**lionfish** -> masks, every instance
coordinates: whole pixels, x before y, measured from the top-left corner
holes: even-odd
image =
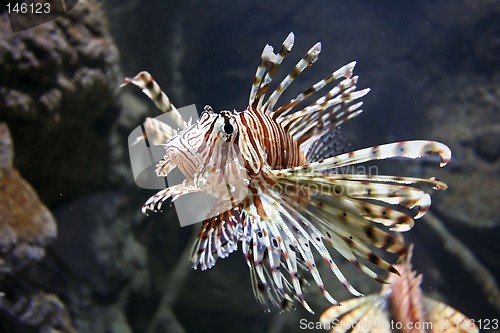
[[[279,309],[294,308],[293,301],[297,300],[313,314],[303,295],[304,273],[308,271],[326,299],[333,304],[339,304],[325,288],[312,249],[316,250],[336,277],[353,295],[362,296],[348,281],[332,258],[328,246],[332,248],[370,277],[382,282],[387,281],[369,267],[373,265],[397,274],[395,267],[369,249],[369,245],[402,256],[406,250],[404,244],[389,233],[384,226],[394,231],[408,231],[429,208],[431,201],[429,194],[416,186],[430,183],[436,190],[445,190],[447,185],[435,178],[428,179],[382,175],[341,173],[341,169],[369,161],[393,158],[417,158],[437,154],[443,167],[451,159],[451,152],[447,146],[438,142],[421,140],[391,143],[340,154],[333,154],[336,128],[362,113],[360,100],[370,89],[356,90],[358,76],[353,76],[355,61],[341,67],[292,99],[278,106],[279,97],[303,71],[315,63],[321,50],[321,43],[316,43],[267,97],[268,90],[282,62],[290,52],[294,43],[294,34],[290,33],[276,54],[270,44],[264,47],[251,89],[247,108],[243,111],[227,110],[216,113],[208,105],[197,122],[187,123],[148,72],[142,72],[132,78],[126,78],[123,85],[135,84],[149,97],[161,111],[170,113],[178,129],[148,118],[144,125],[157,133],[153,141],[164,146],[166,154],[156,167],[156,176],[165,177],[177,166],[186,178],[184,182],[159,191],[143,204],[142,212],[159,211],[165,202],[190,193],[203,192],[215,196],[219,203],[204,222],[194,244],[190,261],[193,268],[208,269],[215,265],[217,258],[224,258],[237,249],[239,242],[249,268],[254,295],[269,311],[270,305]],[[307,98],[334,82],[334,86],[313,102],[304,107],[299,107]]]
[[[422,281],[422,275],[413,271],[411,263],[412,245],[402,263],[395,265],[401,275],[392,275],[388,277],[390,285],[384,285],[380,293],[352,299],[342,302],[342,306],[333,306],[326,310],[321,316],[320,320],[324,328],[331,328],[331,333],[341,333],[346,332],[353,327],[359,327],[358,331],[384,333],[390,333],[395,331],[413,333],[439,333],[453,332],[462,333],[478,333],[479,331],[473,320],[447,305],[423,295],[420,285]]]

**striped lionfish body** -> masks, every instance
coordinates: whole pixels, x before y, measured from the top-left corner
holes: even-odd
[[[143,212],[159,210],[164,202],[189,193],[204,192],[214,195],[219,202],[204,223],[194,245],[191,260],[192,266],[203,270],[213,266],[218,258],[227,257],[240,244],[250,270],[253,289],[258,302],[284,309],[292,307],[295,298],[309,311],[313,312],[302,295],[303,275],[308,271],[327,299],[334,304],[338,304],[325,288],[318,270],[313,248],[322,258],[342,284],[354,295],[361,295],[346,279],[333,260],[328,248],[334,249],[368,275],[380,281],[386,281],[368,266],[375,266],[393,272],[398,272],[391,264],[373,253],[368,246],[384,249],[389,253],[404,254],[405,250],[403,243],[388,233],[385,227],[398,231],[410,230],[415,219],[422,216],[430,206],[430,196],[417,186],[428,184],[441,191],[447,186],[435,179],[339,173],[340,168],[370,161],[396,157],[417,158],[433,154],[440,155],[442,167],[450,160],[451,152],[444,144],[430,141],[413,141],[392,143],[332,156],[331,137],[339,125],[361,113],[359,98],[367,94],[370,89],[356,90],[357,76],[353,76],[354,61],[333,72],[293,99],[278,106],[279,98],[297,76],[316,61],[321,49],[321,43],[315,44],[267,97],[268,89],[282,62],[292,48],[295,36],[291,32],[277,54],[269,44],[265,46],[250,93],[248,108],[242,111],[223,111],[216,113],[208,106],[196,123],[186,123],[152,77],[146,71],[124,81],[139,86],[162,111],[172,114],[178,130],[149,118],[144,125],[158,132],[156,143],[165,145],[166,155],[157,165],[156,175],[164,177],[177,166],[187,179],[183,183],[161,190],[144,204]],[[305,107],[298,107],[304,100],[334,82],[333,86],[323,95]],[[412,209],[417,211],[414,217],[409,215]]]

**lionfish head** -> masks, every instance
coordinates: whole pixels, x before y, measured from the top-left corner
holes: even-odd
[[[173,167],[178,167],[186,178],[186,183],[203,191],[214,195],[220,199],[226,197],[227,183],[237,183],[247,178],[242,157],[238,145],[239,128],[237,120],[239,113],[235,111],[223,111],[216,113],[207,105],[199,120],[180,131],[165,144],[166,153],[164,159]]]

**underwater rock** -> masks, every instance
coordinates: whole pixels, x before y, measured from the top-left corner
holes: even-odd
[[[0,79],[0,119],[8,123],[17,146],[16,165],[22,173],[39,192],[44,201],[51,204],[62,196],[67,199],[86,193],[93,189],[106,187],[110,165],[106,157],[109,153],[109,136],[115,119],[120,111],[116,97],[120,73],[118,65],[119,54],[108,32],[107,21],[99,3],[94,0],[83,0],[68,13],[54,20],[24,31],[12,34],[6,12],[0,14],[0,62],[2,66],[2,75]]]
[[[53,251],[73,277],[85,282],[97,298],[104,299],[116,299],[126,284],[131,283],[137,285],[147,284],[147,279],[144,275],[146,263],[146,255],[143,247],[136,241],[131,233],[131,221],[118,216],[121,203],[121,199],[118,193],[108,192],[96,194],[79,199],[60,207],[54,211],[60,225],[59,231],[60,235],[53,245]],[[76,256],[79,260],[75,261]]]
[[[32,295],[19,298],[15,303],[11,304],[4,301],[2,305],[13,315],[15,315],[17,320],[16,326],[23,331],[27,329],[42,333],[70,333],[75,332],[71,322],[69,314],[65,306],[56,295],[39,292]]]
[[[0,289],[5,290],[9,297],[0,296],[0,321],[4,320],[3,316],[7,313],[14,325],[19,327],[19,331],[35,329],[39,332],[69,333],[74,331],[66,307],[57,296],[40,292],[33,294],[22,290],[27,283],[20,271],[33,262],[38,261],[45,256],[45,247],[57,237],[57,228],[55,220],[48,208],[43,204],[34,190],[13,166],[12,161],[14,156],[13,145],[7,125],[0,122],[0,279],[2,283]],[[2,323],[0,323],[0,331],[3,327]],[[10,300],[13,296],[14,300]]]
[[[13,158],[14,154],[13,149],[13,145],[11,137],[7,125],[4,123],[0,123],[0,169],[4,170],[12,168],[13,164]]]
[[[435,86],[434,91],[425,98],[426,102],[429,106],[428,120],[432,137],[438,140],[442,140],[450,146],[454,155],[448,172],[441,170],[436,170],[436,176],[442,178],[450,185],[445,195],[437,196],[433,207],[441,216],[445,216],[449,220],[461,222],[467,225],[478,227],[491,227],[500,225],[500,213],[494,209],[500,196],[500,189],[495,180],[500,172],[500,129],[498,125],[500,121],[498,110],[500,106],[500,76],[496,75],[491,78],[469,75],[447,79]]]
[[[42,281],[59,281],[57,288],[49,291],[62,295],[70,312],[77,331],[81,333],[130,332],[130,317],[143,314],[141,308],[137,308],[132,315],[127,316],[127,306],[133,306],[133,295],[146,295],[150,293],[150,278],[148,268],[148,258],[144,246],[136,240],[132,228],[136,221],[140,221],[142,214],[138,210],[131,214],[122,192],[104,192],[83,197],[58,207],[54,212],[59,224],[59,236],[52,246],[51,256],[44,260],[45,265],[34,275]],[[50,269],[59,266],[58,270]]]
[[[480,157],[492,163],[496,162],[500,157],[500,125],[489,125],[477,130],[474,136],[474,148]]]
[[[46,206],[42,203],[34,190],[12,166],[13,148],[8,129],[5,123],[0,123],[0,273],[13,273],[23,268],[30,262],[40,260],[45,254],[45,246],[57,236],[57,228],[54,218]]]
[[[110,139],[111,151],[110,149],[111,165],[111,173],[110,178],[112,182],[135,187],[134,178],[130,165],[130,158],[127,145],[124,145],[124,142],[128,142],[128,136],[134,128],[141,125],[147,117],[151,115],[151,110],[145,101],[140,99],[129,91],[123,90],[120,96],[120,102],[122,106],[119,118],[117,120]]]

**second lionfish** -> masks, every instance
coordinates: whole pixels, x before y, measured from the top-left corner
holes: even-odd
[[[422,275],[413,270],[411,262],[413,245],[410,245],[410,249],[405,257],[396,267],[400,273],[400,276],[389,275],[390,285],[384,285],[380,293],[343,301],[342,307],[332,306],[323,313],[320,318],[321,323],[325,329],[331,329],[330,333],[362,332],[385,333],[397,332],[408,333],[480,333],[473,320],[448,305],[425,296],[420,285],[423,279]]]
[[[165,147],[166,155],[157,165],[156,172],[159,177],[166,177],[174,168],[178,167],[187,179],[182,183],[159,191],[144,204],[143,212],[158,211],[165,202],[189,193],[204,192],[215,196],[219,201],[203,224],[194,245],[190,261],[193,267],[204,270],[213,267],[218,258],[225,258],[241,244],[250,272],[254,294],[259,302],[286,310],[297,300],[309,311],[313,312],[303,296],[304,275],[310,274],[325,297],[333,304],[339,304],[325,288],[316,263],[314,248],[340,282],[354,295],[362,295],[349,282],[332,258],[329,248],[334,249],[362,271],[378,281],[386,282],[372,267],[398,273],[393,265],[370,250],[370,246],[401,255],[406,251],[404,244],[387,231],[407,231],[429,208],[432,199],[419,186],[429,184],[438,190],[445,190],[447,185],[434,178],[427,179],[384,175],[351,174],[342,172],[342,168],[374,160],[393,158],[417,158],[437,154],[443,166],[451,159],[451,151],[444,144],[432,141],[409,141],[392,143],[334,155],[335,133],[338,126],[361,113],[359,99],[368,93],[370,89],[356,90],[358,76],[353,76],[354,62],[341,67],[289,101],[279,104],[278,99],[294,80],[317,60],[321,49],[321,43],[316,43],[267,97],[268,90],[282,62],[291,50],[294,43],[294,34],[290,33],[276,54],[269,44],[264,47],[251,90],[247,109],[240,111],[222,111],[217,113],[207,106],[198,121],[187,123],[148,72],[142,72],[133,78],[125,78],[125,84],[131,83],[141,88],[163,112],[169,112],[177,125],[177,129],[150,118],[144,124],[158,134],[149,140]],[[303,101],[332,83],[336,83],[323,95],[309,104]]]

